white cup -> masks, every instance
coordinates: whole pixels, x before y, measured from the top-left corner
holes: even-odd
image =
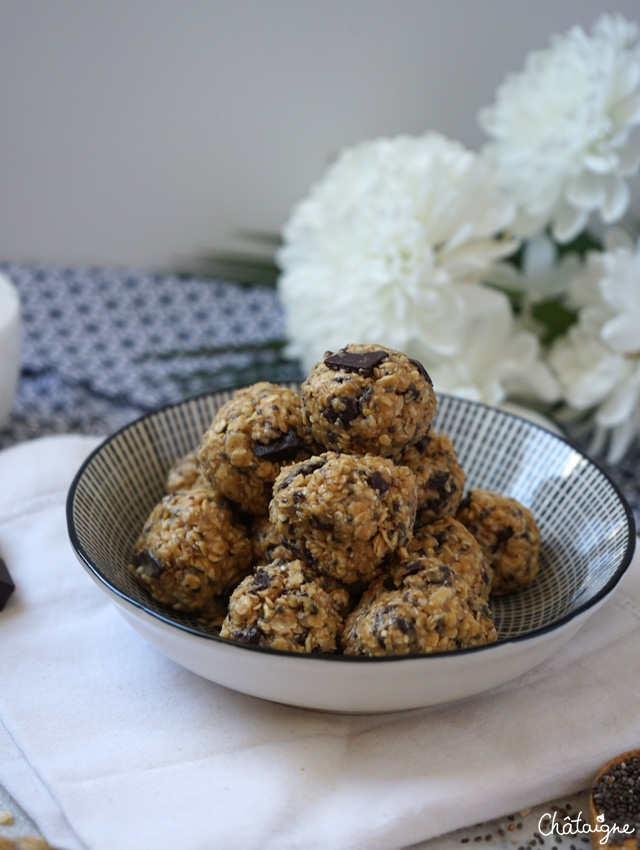
[[[21,340],[20,299],[17,289],[11,280],[5,275],[0,272],[0,425],[4,423],[9,415],[16,389],[20,368],[20,356]]]

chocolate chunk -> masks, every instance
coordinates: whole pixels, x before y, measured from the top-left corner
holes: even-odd
[[[292,460],[305,445],[295,430],[290,430],[284,436],[269,444],[265,445],[260,444],[255,446],[252,453],[258,458],[274,462],[281,462],[287,460]]]
[[[253,583],[254,587],[258,590],[263,590],[267,588],[270,584],[270,576],[264,569],[259,569],[254,572],[253,578]]]
[[[234,632],[233,637],[236,640],[243,643],[251,645],[259,645],[262,637],[261,633],[256,626],[253,626],[247,630]]]
[[[437,584],[450,585],[452,577],[452,570],[444,564],[442,564],[430,568],[425,572],[425,577],[427,581],[433,584]]]
[[[309,475],[321,468],[325,465],[326,459],[318,457],[315,457],[294,467],[291,473],[281,482],[277,488],[278,492],[287,487],[299,475]]]
[[[471,495],[467,494],[461,501],[458,509],[458,513],[465,511],[469,509],[471,504]]]
[[[0,558],[0,610],[2,610],[15,589],[15,585],[10,575],[6,564],[2,558]]]
[[[412,575],[419,573],[423,568],[424,565],[422,560],[416,559],[411,561],[407,562],[402,565],[402,574],[403,578]]]
[[[388,591],[392,591],[396,589],[395,581],[391,575],[389,575],[383,580],[383,585],[384,589]]]
[[[367,405],[374,394],[374,387],[368,384],[363,390],[359,397],[357,402],[359,410],[361,414]]]
[[[428,373],[422,363],[416,359],[409,358],[409,362],[416,367],[418,371],[425,379],[433,387],[433,383]]]
[[[313,513],[309,518],[310,525],[319,530],[327,532],[330,532],[334,530],[334,527],[332,523]]]
[[[368,352],[350,352],[342,349],[341,351],[324,358],[325,365],[333,369],[340,369],[349,372],[354,372],[365,376],[369,376],[373,374],[373,369],[388,357],[388,352],[381,350],[376,350]]]
[[[390,489],[391,485],[382,475],[379,471],[376,470],[368,476],[367,480],[370,487],[378,492],[382,494],[386,493]]]
[[[360,412],[357,402],[352,397],[333,397],[330,401],[330,406],[323,410],[322,415],[332,424],[339,424],[340,426],[348,428],[351,422],[356,419]]]
[[[413,623],[409,622],[401,617],[397,617],[396,620],[397,625],[401,632],[406,635],[411,635],[415,633],[415,628]]]
[[[496,538],[492,548],[493,552],[495,552],[502,546],[509,541],[514,534],[514,529],[510,527],[505,527],[500,529],[496,535]]]
[[[134,556],[133,561],[133,566],[136,568],[141,568],[146,575],[151,578],[156,578],[165,570],[165,565],[151,554],[148,550],[143,549]]]
[[[428,480],[427,487],[430,490],[435,490],[438,495],[428,500],[428,507],[432,510],[437,510],[446,504],[456,489],[455,485],[449,472],[447,471],[439,471]]]
[[[434,534],[433,535],[436,542],[437,546],[441,548],[445,542],[447,538],[448,534],[448,530],[441,530]]]
[[[432,438],[431,429],[426,435],[414,444],[414,448],[421,453],[427,451],[430,445]]]

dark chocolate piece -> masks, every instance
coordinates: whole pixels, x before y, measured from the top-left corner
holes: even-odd
[[[421,362],[416,359],[410,358],[409,361],[411,363],[416,367],[418,371],[432,387],[434,385],[427,371]]]
[[[445,505],[457,489],[450,473],[443,470],[434,474],[427,482],[427,486],[429,490],[435,490],[438,495],[428,500],[427,505],[431,510],[435,511]]]
[[[497,552],[497,550],[504,546],[511,538],[514,534],[514,529],[510,527],[504,527],[497,532],[495,541],[492,548],[493,552]]]
[[[439,564],[439,565],[428,568],[425,573],[425,577],[428,582],[432,584],[442,584],[449,586],[451,583],[453,573],[451,569],[444,564]]]
[[[2,558],[0,558],[0,610],[2,610],[15,589],[15,585],[10,575],[6,564]]]
[[[269,444],[265,445],[259,444],[254,447],[253,453],[257,458],[275,462],[280,462],[293,459],[304,447],[304,443],[295,430],[289,430],[284,436]]]
[[[324,358],[325,365],[333,369],[340,369],[349,372],[355,372],[365,376],[369,376],[373,373],[373,369],[388,357],[388,352],[381,350],[376,350],[368,352],[351,352],[343,350]]]
[[[325,408],[322,412],[323,417],[332,424],[339,424],[343,427],[349,427],[350,423],[360,414],[360,410],[356,401],[352,397],[332,397],[329,407]],[[337,408],[335,402],[342,406],[341,410]]]
[[[387,492],[392,485],[384,478],[380,472],[376,470],[368,476],[367,480],[370,487],[380,493],[383,494]]]
[[[277,490],[278,492],[286,487],[299,475],[309,475],[323,467],[326,462],[326,458],[319,457],[315,457],[294,467],[292,472],[278,485]]]
[[[253,575],[253,585],[255,589],[259,590],[263,590],[269,587],[270,583],[270,576],[266,571],[262,569],[257,569]]]
[[[165,570],[165,565],[157,559],[147,550],[143,549],[134,556],[133,561],[133,566],[136,568],[142,568],[145,574],[151,578],[156,578]]]

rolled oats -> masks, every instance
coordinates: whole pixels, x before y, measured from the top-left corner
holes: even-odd
[[[266,515],[274,482],[283,464],[310,456],[313,452],[310,439],[302,421],[302,407],[299,395],[288,388],[266,382],[262,382],[236,392],[233,398],[218,411],[210,427],[203,437],[198,456],[202,469],[214,488],[245,511],[255,515]]]
[[[286,546],[319,571],[346,583],[369,582],[389,562],[394,551],[410,539],[415,518],[416,504],[416,488],[414,474],[405,467],[395,465],[391,460],[371,455],[360,456],[327,452],[283,469],[276,480],[270,510],[271,521],[282,535]]]
[[[516,500],[482,488],[470,491],[461,504],[457,517],[474,536],[482,549],[489,564],[493,570],[491,594],[503,595],[521,590],[529,586],[538,574],[539,564],[540,534],[532,512]]]
[[[329,450],[362,454],[369,453],[382,456],[395,456],[407,445],[418,441],[427,433],[436,411],[436,400],[430,378],[421,365],[400,352],[382,346],[350,344],[335,354],[329,352],[311,370],[301,389],[305,419],[316,441]]]
[[[194,489],[167,495],[152,511],[134,548],[134,557],[129,569],[133,576],[156,600],[177,610],[193,612],[216,617],[220,604],[218,597],[233,588],[246,574],[251,564],[251,544],[246,531],[236,520],[230,509],[216,501],[210,490]]]
[[[302,653],[331,653],[337,650],[339,637],[350,606],[350,594],[339,582],[319,574],[308,565],[299,560],[277,560],[258,568],[241,582],[231,595],[227,617],[222,625],[221,636],[245,643]]]

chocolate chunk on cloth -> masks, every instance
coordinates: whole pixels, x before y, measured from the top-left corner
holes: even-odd
[[[15,589],[15,585],[10,575],[5,561],[0,556],[0,611],[4,608],[8,600]]]

